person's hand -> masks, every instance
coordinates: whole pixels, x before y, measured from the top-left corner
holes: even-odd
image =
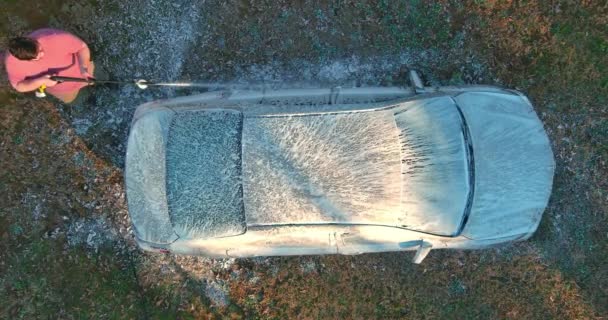
[[[83,78],[88,79],[90,79],[94,77],[89,73],[88,69],[88,65],[82,65],[81,63],[80,68],[80,72]]]
[[[51,79],[51,75],[44,75],[41,80],[42,84],[46,85],[46,87],[51,87],[55,86],[58,82]]]

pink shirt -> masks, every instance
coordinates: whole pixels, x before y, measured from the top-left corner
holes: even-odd
[[[55,74],[59,76],[75,77],[82,78],[76,53],[87,46],[80,38],[67,32],[55,29],[46,28],[37,30],[27,36],[38,41],[45,54],[38,60],[32,60],[28,61],[20,60],[7,52],[4,60],[10,83],[14,87],[21,81],[30,78],[34,78],[44,75],[48,75]],[[62,93],[75,91],[87,85],[86,83],[64,82],[46,89],[50,93]]]

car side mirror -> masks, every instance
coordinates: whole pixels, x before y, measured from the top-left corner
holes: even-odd
[[[409,72],[409,76],[410,84],[415,93],[422,93],[424,90],[424,85],[418,73],[414,70],[410,70]]]
[[[429,243],[424,241],[421,241],[412,261],[412,262],[416,264],[420,264],[425,258],[431,250],[433,246]]]
[[[432,249],[432,244],[423,240],[415,240],[413,241],[409,241],[398,243],[399,247],[403,249],[417,247],[416,252],[412,261],[413,263],[420,264]]]

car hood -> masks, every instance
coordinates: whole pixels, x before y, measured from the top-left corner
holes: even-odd
[[[549,141],[542,124],[526,97],[516,93],[500,93],[468,92],[457,95],[453,98],[463,112],[470,134],[474,157],[474,187],[473,198],[469,217],[462,234],[470,239],[490,239],[518,235],[529,235],[536,230],[551,193],[555,164]]]

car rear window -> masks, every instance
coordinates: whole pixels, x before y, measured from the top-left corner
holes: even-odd
[[[205,238],[235,235],[245,232],[245,220],[243,209],[241,175],[241,134],[243,119],[241,112],[227,110],[179,111],[173,118],[170,124],[166,152],[167,198],[170,218],[176,233],[182,238]]]

